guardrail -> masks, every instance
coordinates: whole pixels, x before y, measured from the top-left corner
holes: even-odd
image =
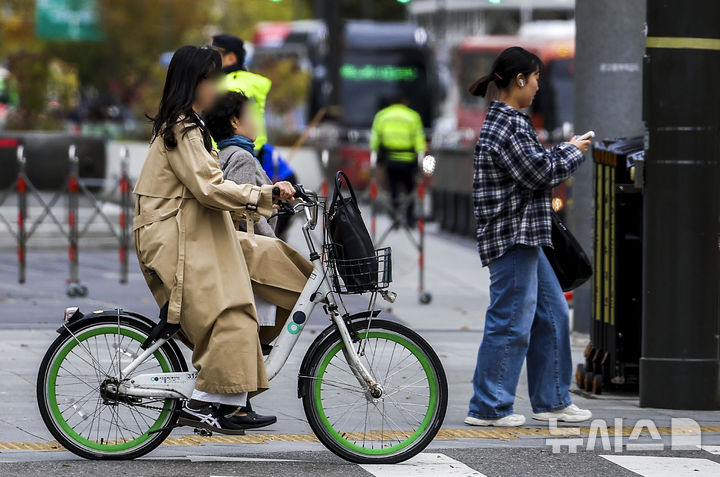
[[[121,154],[121,175],[105,197],[96,196],[90,189],[101,191],[109,179],[101,178],[81,178],[79,172],[79,160],[76,144],[71,144],[68,148],[67,175],[61,188],[52,192],[50,198],[46,199],[28,177],[27,170],[27,162],[24,145],[18,145],[16,153],[17,171],[16,180],[7,188],[0,192],[0,207],[15,193],[17,200],[17,220],[14,226],[11,219],[0,214],[0,220],[15,239],[17,246],[18,272],[18,283],[25,283],[27,278],[26,267],[27,246],[29,241],[41,224],[51,222],[66,241],[68,248],[69,276],[66,289],[67,296],[86,296],[88,292],[87,286],[80,282],[79,269],[79,239],[88,234],[91,225],[99,218],[106,224],[109,235],[118,241],[119,283],[126,283],[128,275],[127,255],[130,244],[131,231],[130,230],[131,184],[128,174],[128,149],[123,147]],[[120,207],[117,224],[113,222],[102,208],[111,201],[107,198],[119,191]],[[80,225],[80,198],[85,198],[90,204],[91,215]],[[34,201],[41,209],[40,215],[31,218],[28,213],[30,201]],[[63,198],[66,202],[65,212],[67,221],[63,221],[56,207]]]

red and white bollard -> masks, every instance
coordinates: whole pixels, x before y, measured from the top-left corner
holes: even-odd
[[[370,158],[370,182],[369,187],[370,191],[371,217],[370,231],[373,242],[375,241],[376,233],[376,226],[377,204],[376,204],[378,192],[377,181],[377,151],[371,151]]]
[[[130,240],[130,231],[129,227],[130,223],[128,219],[130,215],[131,190],[128,170],[129,150],[126,146],[121,149],[121,175],[119,181],[121,208],[119,216],[120,236],[119,252],[120,274],[120,283],[127,283],[128,275],[128,264],[127,257]]]
[[[329,150],[324,148],[321,152],[322,178],[321,189],[321,196],[325,197],[327,202],[329,200],[329,184],[328,180],[329,162]],[[325,230],[325,214],[322,214],[322,230]]]
[[[418,243],[418,253],[419,279],[418,296],[421,304],[429,304],[432,300],[432,296],[429,292],[425,290],[425,258],[424,254],[425,238],[425,226],[426,216],[425,205],[426,189],[428,186],[430,178],[434,171],[435,165],[435,161],[434,157],[429,155],[422,157],[421,154],[418,158],[419,164],[419,180],[417,188],[418,208],[418,217],[417,224],[419,236]]]
[[[76,147],[74,144],[69,146],[68,153],[69,165],[68,184],[68,210],[69,244],[68,251],[70,267],[70,276],[67,282],[66,294],[71,297],[76,296],[82,297],[87,295],[87,287],[79,282],[79,261],[78,252],[79,230],[78,218],[80,185],[79,180],[79,159],[76,153]]]
[[[26,165],[26,159],[24,153],[24,146],[20,145],[17,148],[18,178],[17,176],[16,186],[18,197],[18,221],[17,244],[18,266],[18,283],[25,283],[26,279],[26,243],[27,237],[25,225],[27,214],[27,188]]]

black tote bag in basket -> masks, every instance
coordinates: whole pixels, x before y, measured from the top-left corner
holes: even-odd
[[[328,228],[331,258],[335,262],[335,266],[349,293],[358,293],[370,290],[377,286],[378,276],[378,261],[372,240],[362,218],[354,191],[344,171],[338,171],[335,178],[335,187],[331,202],[328,208]],[[350,197],[344,197],[341,192],[343,179],[350,193]]]
[[[544,247],[544,252],[554,271],[563,290],[564,291],[570,291],[578,287],[588,280],[592,275],[592,266],[585,252],[572,234],[562,222],[556,212],[551,212],[552,224],[552,239],[553,247]]]

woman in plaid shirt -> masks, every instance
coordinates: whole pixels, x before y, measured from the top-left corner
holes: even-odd
[[[482,264],[490,269],[490,304],[487,310],[483,339],[479,350],[473,382],[474,392],[465,423],[471,425],[518,426],[526,423],[523,415],[513,414],[513,404],[523,361],[527,357],[528,384],[534,419],[576,422],[590,419],[591,413],[572,404],[569,393],[572,371],[569,329],[569,310],[557,278],[542,250],[542,246],[551,246],[551,189],[570,177],[583,160],[591,141],[580,141],[576,137],[549,150],[543,148],[530,118],[520,110],[530,106],[539,87],[538,83],[542,65],[537,56],[519,47],[511,47],[502,52],[494,63],[491,72],[469,87],[472,94],[485,97],[489,83],[494,83],[499,92],[497,101],[491,101],[475,150],[473,188],[479,252]]]

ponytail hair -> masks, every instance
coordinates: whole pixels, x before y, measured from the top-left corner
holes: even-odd
[[[489,84],[493,81],[499,89],[504,89],[508,88],[513,78],[520,74],[528,76],[533,73],[544,68],[541,60],[534,54],[518,46],[505,49],[494,61],[492,67],[492,71],[488,74],[482,77],[469,86],[468,90],[472,95],[485,97]]]

